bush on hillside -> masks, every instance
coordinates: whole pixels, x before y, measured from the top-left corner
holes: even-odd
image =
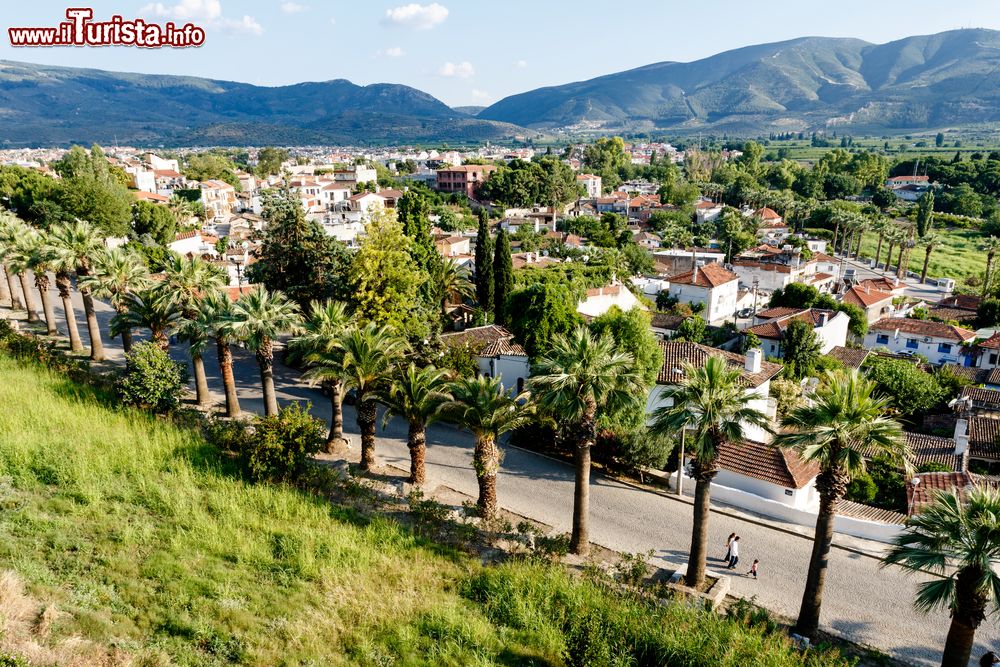
[[[323,422],[310,415],[310,405],[304,407],[294,403],[281,409],[277,415],[266,417],[255,417],[252,423],[252,432],[241,442],[237,441],[242,448],[239,452],[240,460],[249,475],[256,480],[290,481],[298,478],[305,469],[309,457],[321,450],[326,438],[326,428]]]
[[[186,389],[188,378],[186,368],[181,364],[172,360],[166,352],[152,342],[141,342],[136,344],[126,358],[126,368],[114,387],[122,403],[159,414],[171,413],[179,406],[181,397]]]

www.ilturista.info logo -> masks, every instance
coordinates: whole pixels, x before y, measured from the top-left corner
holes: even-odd
[[[97,22],[92,21],[94,11],[90,8],[68,8],[65,13],[67,21],[61,22],[56,27],[8,28],[10,42],[13,47],[96,46],[133,46],[147,48],[181,48],[202,46],[205,41],[205,29],[190,23],[180,26],[172,22],[161,24],[148,22],[142,19],[125,20],[117,14],[107,21]]]

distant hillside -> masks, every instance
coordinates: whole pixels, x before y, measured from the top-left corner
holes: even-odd
[[[975,29],[906,38],[879,46],[855,39],[809,37],[733,50],[691,63],[664,62],[576,83],[539,89],[503,99],[476,116],[534,128],[569,127],[696,130],[710,128],[731,131],[791,131],[843,127],[890,130],[927,128],[1000,121],[1000,31]]]
[[[0,61],[0,146],[46,145],[113,141],[145,145],[225,145],[387,143],[431,141],[482,141],[514,136],[520,129],[504,123],[478,120],[454,110],[428,94],[404,85],[376,84],[362,87],[345,80],[270,87],[190,77],[121,73]]]
[[[484,106],[457,106],[452,108],[453,110],[470,116],[476,116],[487,107]]]

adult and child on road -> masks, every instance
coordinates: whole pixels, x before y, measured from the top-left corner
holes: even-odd
[[[726,546],[727,550],[725,555],[723,561],[727,563],[727,569],[734,570],[739,562],[740,544],[740,536],[735,533],[731,533],[727,540]],[[747,576],[751,576],[755,579],[758,579],[759,559],[754,559],[751,566],[751,569],[747,572]]]

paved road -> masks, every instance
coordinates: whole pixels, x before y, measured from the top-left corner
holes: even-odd
[[[897,570],[880,570],[876,559],[847,549],[833,549],[823,612],[824,627],[857,642],[868,644],[915,664],[938,664],[949,621],[946,612],[923,616],[910,606],[918,580]],[[656,560],[676,565],[685,561],[690,538],[691,508],[687,502],[640,489],[595,475],[592,482],[591,533],[593,541],[618,551],[643,552],[653,548]],[[723,546],[726,535],[734,531],[741,535],[743,565],[747,567],[754,557],[761,559],[761,580],[734,577],[732,593],[757,598],[760,603],[781,614],[793,617],[798,610],[811,543],[806,537],[754,521],[715,512],[710,529],[710,544]],[[569,531],[572,505],[572,467],[517,448],[507,447],[498,486],[500,502],[507,509],[553,526],[558,531]],[[474,497],[477,487],[471,465],[472,438],[443,424],[429,428],[427,462],[430,487],[443,484]],[[275,370],[279,401],[312,400],[316,416],[329,419],[329,405],[320,393],[298,383],[298,372],[279,365]],[[251,355],[238,350],[235,370],[244,410],[263,410],[256,367]],[[407,469],[408,464],[404,425],[397,420],[379,435],[378,452],[383,461]],[[980,628],[975,655],[1000,645],[1000,627],[994,617]],[[220,405],[224,400],[215,360],[210,351],[206,361],[211,387]],[[347,433],[357,433],[352,408],[344,408]],[[106,340],[110,358],[121,358],[120,343]],[[102,323],[111,317],[109,307],[100,305]],[[721,552],[709,566],[719,572]],[[184,350],[177,346],[172,353],[184,360]],[[81,335],[86,339],[86,326],[80,317]]]

